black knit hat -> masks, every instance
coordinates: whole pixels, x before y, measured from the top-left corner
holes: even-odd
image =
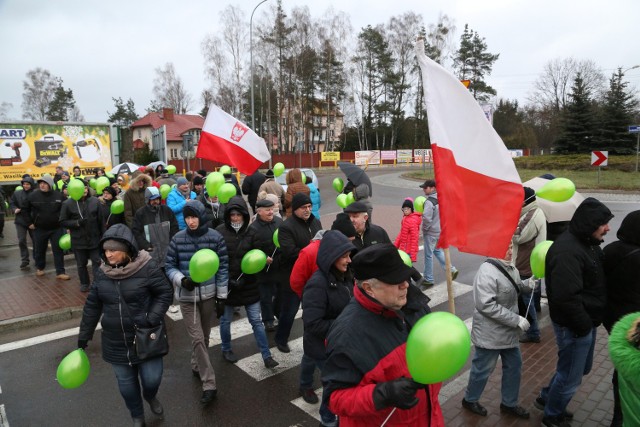
[[[199,212],[198,211],[194,205],[196,203],[200,203],[197,201],[189,201],[184,205],[183,210],[183,216],[184,218],[189,217],[195,217],[200,218]]]
[[[523,205],[525,206],[536,200],[535,190],[529,187],[524,187],[524,200]]]
[[[105,188],[104,186],[103,193],[106,192],[107,192],[115,199],[117,196],[116,190],[112,187],[110,186],[106,186]]]
[[[344,213],[338,213],[331,227],[331,230],[338,230],[348,238],[353,237],[357,235],[355,228],[351,222],[349,216]]]
[[[311,204],[312,202],[309,196],[304,193],[297,193],[293,196],[292,203],[292,211],[294,211],[303,206],[307,204]]]
[[[407,266],[402,260],[397,248],[391,243],[379,243],[368,247],[358,252],[354,257],[351,265],[354,271],[355,279],[362,280],[375,278],[387,284],[400,284],[409,280],[414,270]]]
[[[194,186],[197,185],[203,185],[204,183],[204,181],[202,177],[201,176],[197,176],[193,178],[192,183]]]
[[[403,209],[407,207],[410,208],[413,213],[414,210],[413,203],[412,199],[408,198],[407,198],[403,201],[402,208]]]

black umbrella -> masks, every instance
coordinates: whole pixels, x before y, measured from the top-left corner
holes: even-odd
[[[356,165],[348,162],[339,162],[338,165],[347,178],[349,180],[356,186],[363,184],[367,184],[369,188],[369,196],[372,196],[372,186],[371,181],[365,171]]]

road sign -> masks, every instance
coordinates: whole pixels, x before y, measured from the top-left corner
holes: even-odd
[[[593,151],[591,154],[591,165],[594,166],[607,166],[608,162],[608,151]]]
[[[628,127],[628,133],[640,133],[640,125],[631,125],[629,126]]]

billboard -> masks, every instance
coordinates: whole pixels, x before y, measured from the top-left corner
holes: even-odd
[[[13,123],[0,123],[0,183],[19,182],[23,174],[28,174],[37,179],[47,173],[54,175],[56,166],[60,166],[70,172],[76,165],[80,167],[83,175],[94,175],[97,168],[111,169],[111,149],[110,126],[105,124],[63,123],[49,122],[17,122]]]
[[[375,150],[371,151],[355,151],[355,164],[357,165],[380,164],[380,150]]]

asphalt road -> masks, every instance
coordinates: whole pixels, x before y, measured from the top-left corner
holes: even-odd
[[[190,344],[181,318],[167,322],[172,350],[164,360],[165,371],[159,397],[165,408],[165,415],[162,421],[146,410],[147,426],[314,426],[318,424],[317,406],[307,405],[298,396],[298,366],[302,352],[302,320],[296,320],[290,342],[293,352],[286,356],[273,347],[273,335],[269,334],[273,356],[282,365],[274,370],[265,369],[243,313],[232,323],[233,349],[241,360],[236,366],[222,360],[217,327],[212,333],[211,357],[217,377],[218,397],[211,405],[203,409],[199,403],[201,391],[199,381],[192,377],[189,365]],[[64,390],[55,381],[55,372],[59,361],[70,351],[76,348],[78,318],[67,322],[22,331],[0,338],[0,426],[103,426],[126,425],[131,422],[128,413],[118,392],[114,375],[109,364],[102,361],[99,330],[87,349],[92,369],[88,381],[76,390]],[[417,182],[398,180],[398,169],[382,168],[368,171],[374,183],[374,222],[386,228],[392,240],[398,232],[401,216],[400,206],[405,197],[415,197],[422,194]],[[461,272],[454,286],[456,294],[456,314],[469,324],[473,308],[470,285],[476,270],[485,257],[459,253],[452,248],[453,263]],[[332,178],[343,175],[338,171],[319,173],[323,203],[321,209],[323,226],[328,228],[339,209],[335,202],[336,194],[331,187]],[[615,233],[623,217],[640,206],[636,201],[606,201],[616,216],[611,224],[613,232],[606,238],[607,243],[615,240]],[[437,285],[428,291],[434,310],[448,310],[443,271],[436,265],[435,270]],[[440,399],[445,399],[464,385],[468,367],[445,385]],[[416,267],[422,271],[421,253]],[[321,387],[318,377],[315,386]]]

